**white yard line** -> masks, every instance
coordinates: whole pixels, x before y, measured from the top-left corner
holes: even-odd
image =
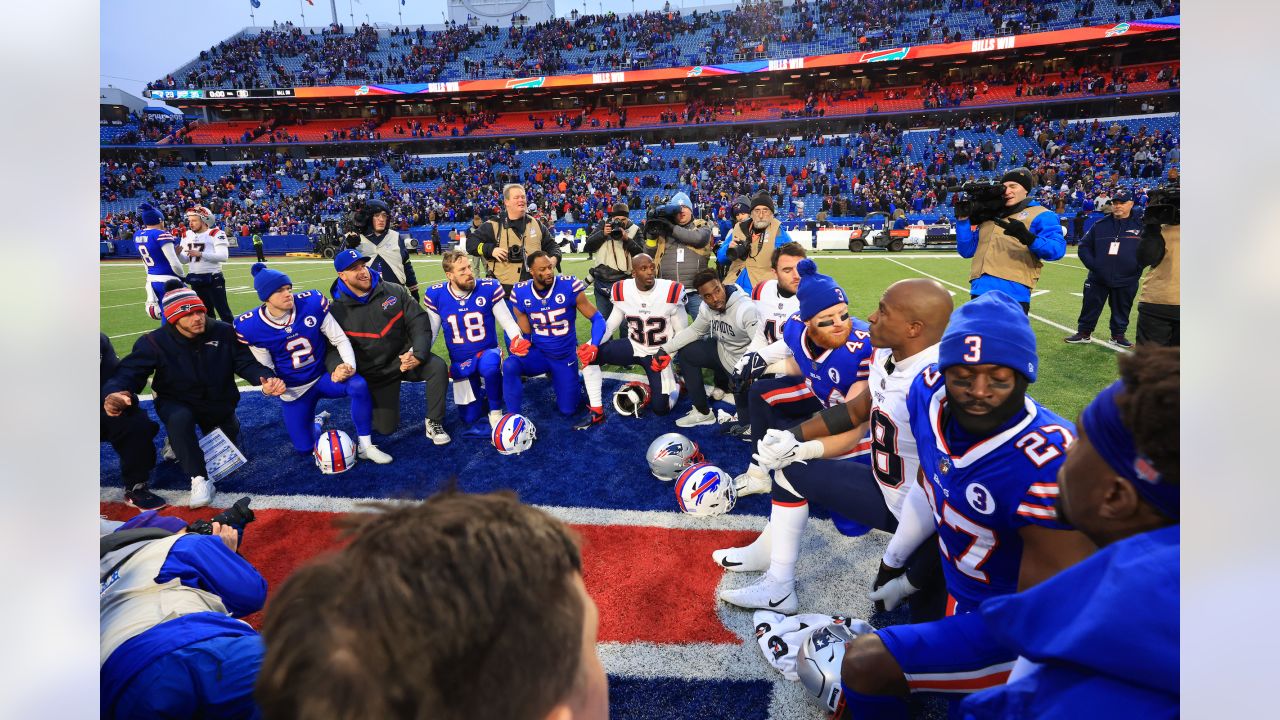
[[[884,258],[921,275],[958,289],[967,291],[969,289],[925,272],[892,258]],[[1041,316],[1031,313],[1029,317],[1056,328],[1074,334],[1076,330],[1050,320]],[[1096,338],[1091,338],[1090,342],[1105,348],[1114,352],[1124,352],[1122,349],[1111,345]]]

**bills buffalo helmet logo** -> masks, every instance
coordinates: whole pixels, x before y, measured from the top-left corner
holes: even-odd
[[[381,306],[384,311],[389,309],[396,305],[399,299],[395,296],[389,296],[382,302]]]

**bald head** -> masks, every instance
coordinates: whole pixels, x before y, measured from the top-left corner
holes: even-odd
[[[896,282],[887,288],[881,297],[877,311],[869,318],[872,346],[893,349],[894,357],[900,360],[913,355],[940,341],[949,321],[954,305],[951,295],[938,281],[925,278],[911,278]]]

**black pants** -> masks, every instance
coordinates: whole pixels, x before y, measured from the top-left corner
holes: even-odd
[[[240,425],[233,409],[225,414],[203,412],[185,403],[171,400],[156,400],[155,409],[165,427],[173,451],[181,468],[190,477],[202,476],[207,478],[207,471],[203,452],[200,447],[196,432],[197,425],[204,434],[209,434],[220,427],[233,444],[237,444]]]
[[[156,449],[154,442],[160,426],[153,422],[145,411],[135,405],[129,407],[121,416],[109,417],[105,411],[100,410],[100,440],[109,442],[119,457],[122,479],[126,489],[147,481],[152,470],[156,464]]]
[[[232,323],[234,318],[228,304],[225,279],[222,273],[191,273],[186,276],[187,284],[195,291],[207,308],[210,315],[228,323]]]
[[[885,502],[883,493],[869,465],[851,460],[833,460],[820,459],[790,465],[782,471],[788,483],[798,492],[798,496],[775,483],[772,492],[773,499],[781,503],[794,504],[802,499],[866,526],[889,533],[896,532],[898,523]],[[907,574],[912,584],[920,590],[908,600],[913,622],[922,622],[941,618],[945,610],[946,593],[936,536],[929,536],[908,559]]]
[[[650,356],[636,356],[630,340],[625,338],[604,341],[599,347],[594,365],[616,365],[628,367],[640,367],[646,375],[650,388],[649,409],[659,416],[666,416],[671,410],[670,398],[662,391],[660,373],[652,370],[650,366]]]
[[[1029,314],[1030,306],[1030,302],[1021,302],[1020,300],[1019,304],[1023,309],[1025,314]],[[980,296],[971,293],[970,299],[975,299]]]
[[[1101,315],[1104,305],[1110,304],[1110,330],[1112,338],[1125,335],[1129,322],[1129,317],[1138,288],[1137,283],[1119,287],[1110,287],[1089,277],[1083,285],[1083,300],[1077,326],[1080,333],[1092,334]]]
[[[675,359],[678,371],[683,379],[694,408],[704,413],[709,410],[708,400],[702,376],[702,368],[712,369],[716,387],[728,387],[728,373],[721,363],[717,351],[717,343],[714,338],[704,338],[691,343],[680,350]],[[744,390],[734,393],[735,400],[740,422],[750,423],[748,391]]]
[[[1137,335],[1136,342],[1140,344],[1148,344],[1166,346],[1180,346],[1180,306],[1148,303],[1140,303],[1138,305]]]
[[[426,417],[444,426],[445,396],[448,374],[448,365],[440,358],[431,353],[426,361],[412,370],[402,373],[400,377],[389,382],[384,381],[377,385],[369,383],[373,406],[373,429],[384,436],[394,433],[400,424],[400,391],[402,382],[425,382]]]
[[[255,250],[258,262],[266,262],[263,245],[255,245]]]

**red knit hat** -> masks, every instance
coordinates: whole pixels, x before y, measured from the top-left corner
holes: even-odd
[[[167,291],[162,300],[162,309],[166,322],[173,324],[179,319],[197,311],[207,313],[207,309],[203,302],[194,291],[186,287],[180,287]]]

